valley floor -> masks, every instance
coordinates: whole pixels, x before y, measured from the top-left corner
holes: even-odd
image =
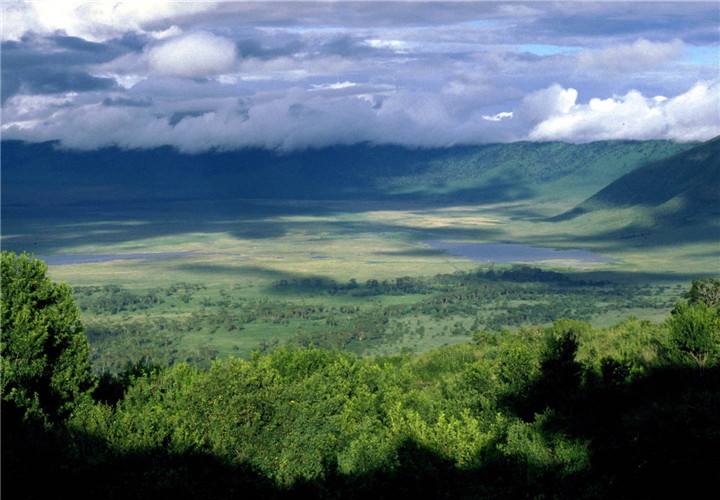
[[[81,206],[34,214],[4,213],[3,248],[18,251],[29,250],[48,259],[52,279],[74,285],[95,354],[95,369],[119,368],[126,361],[146,358],[207,364],[212,357],[249,356],[251,351],[271,349],[283,344],[339,347],[368,356],[409,350],[419,351],[468,340],[474,332],[548,323],[565,316],[579,317],[600,326],[613,324],[632,316],[660,322],[694,276],[717,276],[720,253],[712,237],[683,238],[681,234],[617,237],[612,233],[626,221],[621,216],[554,222],[547,218],[570,209],[569,203],[428,206],[398,202],[280,201],[239,200],[235,202],[177,202],[155,206],[142,203],[104,206],[90,213]],[[556,283],[499,281],[491,283],[494,291],[479,299],[451,305],[447,295],[474,292],[462,279],[451,285],[434,283],[434,276],[507,270],[515,261],[562,273],[570,281],[591,283],[584,287]],[[422,290],[396,286],[402,278],[424,279]],[[538,248],[583,251],[550,259]],[[479,245],[491,245],[492,254],[471,255]],[[446,301],[441,311],[430,311],[432,300]],[[358,323],[368,330],[357,332]]]

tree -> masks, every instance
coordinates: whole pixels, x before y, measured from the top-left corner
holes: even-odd
[[[684,353],[697,363],[701,375],[707,363],[720,353],[720,309],[716,307],[709,307],[704,301],[699,301],[693,304],[689,302],[679,302],[672,311],[666,323],[670,331],[670,339],[675,348]]]
[[[692,305],[703,302],[709,307],[720,307],[720,281],[710,278],[705,278],[701,279],[697,278],[692,280],[692,285],[688,292],[686,292],[684,296],[688,301],[688,303]]]
[[[582,379],[583,366],[576,359],[577,353],[580,343],[579,339],[586,336],[591,327],[586,323],[575,320],[561,319],[545,330],[545,343],[540,358],[540,373],[528,398],[530,409],[534,412],[541,412],[546,406],[555,409],[569,409],[577,400]]]
[[[2,336],[0,340],[0,355],[2,359],[2,376],[0,392],[4,406],[11,405],[21,413],[24,419],[36,419],[49,423],[63,420],[83,399],[88,398],[93,385],[93,378],[90,371],[89,346],[69,285],[52,283],[47,276],[47,267],[44,262],[25,253],[19,256],[3,251],[1,259],[1,284],[0,295]]]

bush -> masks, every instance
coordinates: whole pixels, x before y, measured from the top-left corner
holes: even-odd
[[[697,363],[699,369],[702,374],[708,361],[712,362],[715,357],[720,353],[720,310],[716,307],[709,307],[704,301],[693,304],[681,302],[676,305],[666,322],[670,330],[670,339],[674,347]]]

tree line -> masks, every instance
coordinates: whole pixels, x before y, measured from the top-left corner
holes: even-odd
[[[453,323],[452,335],[469,337],[479,329],[497,331],[535,324],[549,324],[565,316],[590,321],[599,315],[637,308],[671,309],[668,299],[645,287],[582,279],[525,265],[516,265],[510,268],[479,268],[473,271],[422,277],[400,277],[395,279],[339,282],[325,278],[292,278],[279,280],[272,284],[266,297],[244,297],[239,287],[210,291],[202,284],[178,283],[166,287],[133,292],[117,285],[75,287],[75,298],[85,322],[93,365],[100,370],[120,370],[127,361],[152,360],[167,363],[195,361],[206,367],[212,358],[214,339],[222,336],[224,342],[240,341],[247,331],[268,330],[269,338],[256,347],[264,351],[281,345],[305,347],[312,346],[350,350],[359,354],[377,352],[378,348],[398,342],[403,329],[408,332],[411,319],[426,323],[421,330],[434,337],[443,333],[431,324]],[[182,338],[198,331],[205,337],[204,356],[199,356],[197,347],[187,348]]]

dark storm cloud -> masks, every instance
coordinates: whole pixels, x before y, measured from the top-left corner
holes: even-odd
[[[199,117],[203,116],[206,112],[200,111],[188,111],[184,112],[177,112],[172,114],[168,120],[168,124],[173,127],[186,118],[190,118]]]
[[[307,44],[299,39],[295,39],[287,42],[280,46],[276,47],[265,47],[259,39],[255,38],[241,40],[235,44],[241,57],[255,57],[263,59],[271,59],[284,56],[292,56],[307,49]]]
[[[49,94],[73,91],[82,92],[113,89],[117,86],[113,79],[94,76],[87,71],[87,66],[111,61],[128,51],[117,43],[99,43],[89,42],[80,38],[57,34],[45,37],[36,35],[28,35],[19,42],[11,41],[2,43],[2,102],[20,92],[32,94]]]
[[[275,2],[269,3],[257,2],[221,3],[213,13],[202,13],[186,19],[187,23],[218,27],[231,28],[244,25],[267,27],[279,27],[296,26],[311,27],[377,28],[405,26],[436,26],[442,24],[451,24],[471,20],[478,16],[489,17],[502,17],[502,3],[490,2],[377,2],[356,1],[352,2]]]
[[[152,100],[148,98],[139,99],[135,99],[123,97],[116,97],[112,98],[108,97],[108,98],[103,99],[102,104],[105,106],[118,106],[141,107],[152,107]]]
[[[365,43],[366,39],[345,35],[339,35],[321,44],[319,50],[325,53],[339,55],[345,57],[361,57],[373,54],[377,55],[378,51],[370,47]]]
[[[111,78],[99,78],[81,71],[69,71],[46,69],[36,67],[25,70],[3,73],[2,96],[3,102],[17,93],[36,94],[50,94],[68,92],[83,92],[103,90],[111,90],[116,88],[116,81]]]
[[[545,36],[556,40],[565,38],[575,40],[585,40],[590,44],[594,38],[604,41],[609,37],[614,37],[617,41],[642,37],[657,40],[670,40],[682,33],[684,41],[688,43],[718,43],[720,10],[720,2],[685,2],[681,3],[649,2],[615,3],[609,8],[599,2],[582,10],[573,12],[574,3],[567,2],[565,12],[550,16],[544,16],[522,27],[519,32],[520,35]]]
[[[20,42],[10,41],[2,42],[2,62],[3,68],[13,69],[24,68],[31,66],[59,66],[96,64],[110,61],[127,52],[128,48],[123,46],[116,41],[105,43],[99,43],[89,42],[77,37],[58,35],[47,36],[31,35],[23,38]]]
[[[41,71],[36,69],[22,73],[22,78],[21,87],[25,92],[25,85],[29,93],[34,93],[45,94],[67,92],[72,91],[81,92],[103,90],[109,90],[115,88],[115,81],[110,78],[99,78],[80,71]]]
[[[129,32],[124,34],[119,38],[111,40],[109,43],[113,43],[120,47],[126,48],[134,52],[141,52],[143,48],[151,42],[151,39],[145,35],[139,34],[135,32]]]
[[[90,42],[78,37],[62,35],[55,35],[47,38],[50,41],[54,42],[58,48],[65,49],[72,52],[78,52],[102,54],[108,52],[108,47],[105,45],[100,43]]]

